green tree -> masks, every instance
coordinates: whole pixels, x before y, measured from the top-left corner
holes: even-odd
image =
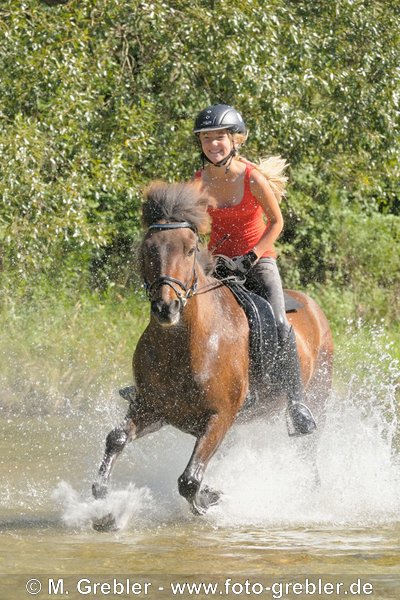
[[[38,273],[86,282],[91,273],[102,274],[102,282],[119,280],[131,243],[140,228],[141,189],[150,179],[188,179],[199,164],[198,151],[191,132],[193,117],[199,109],[212,102],[228,102],[238,107],[245,115],[251,133],[245,154],[250,158],[276,153],[284,155],[291,163],[291,185],[284,205],[286,229],[282,242],[282,265],[286,280],[302,286],[314,282],[346,285],[359,269],[350,272],[339,238],[350,213],[370,220],[376,230],[387,232],[385,215],[399,215],[399,121],[400,7],[385,0],[342,0],[310,2],[303,0],[259,0],[161,1],[73,0],[54,7],[38,0],[25,0],[17,5],[10,0],[4,0],[0,9],[0,56],[2,76],[0,83],[0,190],[3,201],[0,208],[0,239],[4,271],[16,271],[28,280]]]

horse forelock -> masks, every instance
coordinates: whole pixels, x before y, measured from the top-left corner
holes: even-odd
[[[147,230],[151,225],[162,222],[189,222],[201,234],[206,234],[210,231],[211,221],[207,209],[215,204],[214,199],[207,194],[199,181],[180,183],[167,183],[160,181],[153,181],[145,191],[145,201],[142,208],[142,223]],[[206,246],[201,246],[198,256],[198,261],[207,276],[214,271],[214,260]],[[139,251],[139,270],[143,279],[143,244]]]
[[[213,204],[213,200],[205,191],[200,182],[180,183],[167,183],[159,181],[155,181],[149,186],[145,192],[145,203],[143,204],[142,213],[143,223],[146,228],[158,222],[172,222],[187,221],[196,228],[199,233],[208,233],[210,226],[210,219],[207,210],[208,206]]]

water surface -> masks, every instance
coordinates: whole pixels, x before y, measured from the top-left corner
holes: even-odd
[[[105,436],[124,414],[125,404],[112,393],[106,406],[93,405],[86,413],[39,417],[5,416],[0,419],[0,600],[11,600],[29,597],[24,586],[33,577],[42,583],[41,599],[47,597],[48,578],[68,578],[69,598],[82,597],[74,587],[76,578],[130,577],[132,581],[150,581],[154,585],[146,596],[154,598],[171,598],[171,591],[158,589],[180,578],[196,577],[201,581],[246,581],[263,581],[264,588],[271,587],[271,582],[324,576],[327,581],[370,581],[374,587],[373,599],[400,598],[400,462],[395,440],[397,427],[394,398],[386,380],[384,394],[349,387],[347,396],[336,394],[329,403],[327,425],[318,444],[317,463],[322,483],[316,489],[312,484],[312,469],[303,455],[303,441],[288,439],[283,418],[268,424],[259,422],[233,428],[207,472],[207,481],[225,492],[221,503],[204,517],[194,517],[177,491],[176,482],[190,456],[194,439],[169,428],[130,444],[116,466],[109,498],[95,501],[89,491],[102,454]],[[92,530],[92,519],[112,510],[120,527],[119,531],[101,534]],[[109,593],[84,593],[84,597],[113,597]],[[261,597],[279,597],[279,589],[274,587],[275,595],[265,589]],[[243,593],[230,592],[227,597],[257,596]],[[129,592],[114,597],[143,597]],[[286,594],[280,597],[313,597]],[[226,594],[223,586],[217,594]],[[324,598],[341,596],[314,596]]]

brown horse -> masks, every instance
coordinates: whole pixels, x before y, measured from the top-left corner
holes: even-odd
[[[190,503],[193,513],[202,514],[217,501],[220,493],[202,484],[205,469],[229,429],[240,414],[249,391],[249,325],[246,315],[228,288],[210,274],[211,257],[206,250],[199,250],[199,234],[206,232],[209,225],[207,207],[210,201],[197,183],[165,184],[156,182],[148,189],[143,210],[143,221],[146,229],[140,250],[141,274],[151,302],[151,319],[137,346],[133,359],[135,387],[131,393],[128,412],[123,422],[108,435],[105,454],[92,492],[97,499],[105,496],[110,475],[115,460],[128,442],[168,424],[194,436],[196,441],[189,463],[178,481],[179,492]],[[322,398],[330,391],[333,349],[331,332],[326,318],[316,303],[304,294],[289,292],[302,306],[289,318],[295,330],[307,398],[317,415]],[[263,403],[267,409],[269,398],[264,396]]]

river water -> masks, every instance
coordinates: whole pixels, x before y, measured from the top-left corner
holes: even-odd
[[[113,391],[81,413],[36,417],[7,414],[0,419],[0,600],[62,596],[70,598],[155,598],[192,597],[195,593],[174,594],[170,583],[185,581],[220,585],[212,595],[210,589],[200,588],[195,597],[300,598],[346,598],[400,599],[400,466],[395,395],[398,367],[390,373],[361,385],[358,379],[349,381],[344,388],[334,394],[328,405],[327,425],[321,435],[316,459],[322,483],[315,490],[310,467],[302,452],[302,440],[288,439],[283,418],[269,424],[258,422],[234,427],[207,470],[206,481],[224,492],[222,501],[204,517],[194,517],[177,491],[176,480],[185,467],[193,446],[193,439],[169,427],[129,445],[116,466],[111,491],[107,500],[92,500],[90,488],[102,454],[106,433],[124,416],[125,404]],[[92,529],[92,520],[112,510],[120,530],[100,534]]]

